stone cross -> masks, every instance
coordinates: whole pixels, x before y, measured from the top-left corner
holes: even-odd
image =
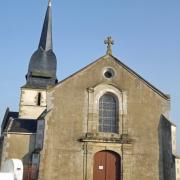
[[[104,42],[106,45],[107,43],[107,50],[106,54],[112,55],[112,45],[114,45],[114,41],[110,35],[108,38],[107,36],[107,38]]]

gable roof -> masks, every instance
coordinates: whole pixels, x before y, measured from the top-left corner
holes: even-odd
[[[8,132],[13,133],[36,133],[37,127],[37,120],[31,119],[22,119],[16,118],[18,119],[13,119],[9,120],[8,124],[5,130],[3,131],[10,133]]]
[[[7,108],[2,122],[1,127],[1,132],[3,132],[6,128],[8,124],[9,119],[11,118],[16,119],[14,118],[18,118],[19,114],[18,112],[11,112],[9,108]]]
[[[108,55],[110,54],[103,56],[93,62],[76,72],[64,79],[60,81],[59,81],[57,85],[55,85],[55,87],[59,85],[72,77],[81,72],[85,70],[96,63],[104,58],[109,56],[113,58],[114,62],[115,60],[116,62],[130,73],[139,79],[150,88],[155,92],[162,97],[167,100],[170,100],[170,96],[164,93],[154,86],[149,82],[146,80],[140,75],[126,65],[118,59],[112,55]]]
[[[164,93],[157,88],[148,81],[146,80],[140,75],[133,70],[123,63],[118,59],[116,57],[112,56],[116,61],[118,63],[123,67],[125,68],[123,69],[125,69],[129,72],[136,77],[137,77],[143,82],[150,88],[158,94],[167,100],[170,100],[170,96]]]
[[[28,133],[36,133],[37,125],[37,120],[35,119],[24,119],[18,118],[19,114],[18,112],[11,112],[9,108],[7,108],[5,113],[1,127],[1,134],[5,132],[11,132]]]

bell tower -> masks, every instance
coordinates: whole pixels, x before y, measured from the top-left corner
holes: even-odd
[[[26,76],[26,83],[21,89],[21,94],[19,106],[19,118],[31,119],[35,119],[39,117],[41,114],[46,108],[46,100],[47,88],[50,87],[54,86],[57,82],[56,74],[57,64],[56,56],[54,52],[53,53],[52,32],[52,18],[51,1],[49,0],[43,26],[39,44],[37,49],[32,55],[29,63],[28,72]]]

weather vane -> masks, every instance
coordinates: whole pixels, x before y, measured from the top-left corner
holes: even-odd
[[[107,38],[104,42],[106,45],[107,43],[107,50],[106,54],[112,55],[112,45],[114,45],[114,41],[110,35],[108,38],[107,36]]]

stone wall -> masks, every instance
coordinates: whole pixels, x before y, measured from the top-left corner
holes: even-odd
[[[19,108],[19,118],[30,119],[37,119],[46,108],[46,90],[42,89],[38,89],[22,88],[21,91],[20,101]],[[41,96],[40,104],[38,104],[38,95],[40,92]]]
[[[175,159],[176,163],[176,180],[180,180],[180,158],[178,157]]]
[[[48,100],[47,99],[49,112],[45,119],[46,123],[45,133],[44,148],[41,154],[40,173],[39,180],[47,180],[51,179],[56,180],[62,179],[67,180],[71,179],[76,180],[92,180],[93,174],[93,158],[96,152],[103,150],[107,150],[114,151],[120,155],[123,159],[121,172],[123,180],[160,180],[160,165],[159,134],[158,129],[160,121],[161,115],[164,114],[168,116],[169,112],[169,101],[158,91],[145,82],[145,81],[111,56],[105,56],[94,63],[63,81],[49,91]],[[98,106],[99,94],[103,95],[106,92],[115,93],[119,100],[121,105],[119,112],[119,133],[102,133],[98,131],[99,116],[98,111]],[[115,76],[109,79],[105,78],[103,73],[106,68],[112,68],[115,72]]]
[[[20,159],[23,161],[23,165],[28,165],[30,161],[29,161],[31,158],[31,154],[34,149],[35,137],[35,135],[33,134],[10,133],[6,135],[4,135],[3,146],[2,152],[2,156],[1,165],[7,159]]]

